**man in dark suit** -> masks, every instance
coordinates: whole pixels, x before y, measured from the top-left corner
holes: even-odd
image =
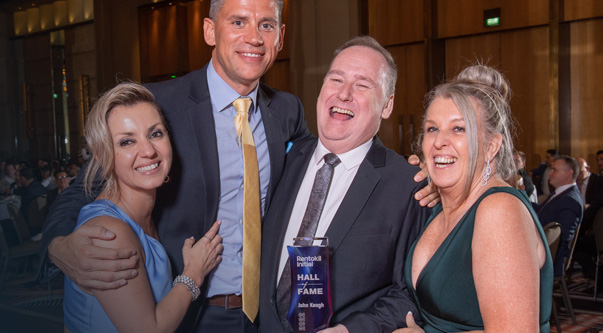
[[[282,171],[288,142],[297,140],[309,135],[300,100],[295,96],[271,88],[258,81],[272,65],[282,47],[285,29],[281,19],[283,0],[212,0],[209,18],[204,19],[204,34],[206,42],[214,47],[211,62],[202,69],[173,80],[149,85],[169,124],[174,156],[169,182],[159,191],[154,215],[160,239],[169,256],[174,272],[181,272],[183,268],[181,250],[184,239],[192,235],[198,240],[216,220],[222,220],[220,232],[224,247],[221,263],[202,286],[202,301],[193,303],[181,327],[189,332],[194,328],[204,332],[236,332],[257,330],[256,315],[242,313],[243,197],[243,157],[234,123],[236,112],[232,104],[238,97],[250,97],[252,101],[248,116],[257,154],[261,212],[267,208]],[[83,227],[72,233],[80,208],[91,200],[84,195],[81,176],[57,199],[45,226],[41,257],[50,260],[74,281],[84,288],[109,289],[118,287],[135,273],[136,260],[129,248],[116,252],[90,246],[90,238],[112,239],[109,231]],[[43,281],[58,269],[47,260],[43,263],[40,276]]]
[[[581,194],[584,205],[584,214],[580,231],[580,235],[591,228],[596,214],[599,208],[603,207],[603,176],[596,174],[590,172],[590,167],[584,158],[577,158],[576,160],[580,168],[580,170],[576,182]]]
[[[28,212],[29,206],[36,198],[47,194],[48,190],[38,181],[35,178],[34,171],[28,167],[20,170],[17,178],[19,187],[12,192],[21,197],[21,202],[20,211],[27,222],[29,219]]]
[[[555,159],[551,166],[550,177],[550,183],[555,189],[540,206],[536,207],[540,223],[544,226],[551,222],[557,222],[561,224],[561,239],[557,256],[554,263],[554,272],[555,276],[562,276],[564,272],[563,268],[565,259],[569,256],[570,252],[569,245],[575,235],[575,231],[582,219],[583,213],[583,203],[576,182],[579,171],[578,163],[575,159],[569,156],[561,155]]]
[[[372,38],[364,36],[352,39],[339,49],[324,80],[317,104],[317,116],[319,139],[313,138],[294,146],[287,156],[285,169],[264,224],[262,253],[260,297],[260,319],[262,330],[268,332],[279,332],[288,330],[282,305],[287,309],[288,301],[282,299],[280,280],[287,261],[286,247],[293,244],[293,237],[329,237],[331,299],[334,313],[329,331],[338,332],[374,332],[391,330],[405,326],[405,316],[408,311],[416,311],[403,282],[403,265],[408,250],[426,219],[427,210],[421,208],[412,196],[421,186],[413,182],[412,177],[416,171],[403,157],[384,147],[376,136],[381,120],[390,116],[393,106],[396,75],[396,66],[390,54]],[[301,225],[309,213],[315,190],[314,180],[328,156],[333,154],[342,162],[334,167],[323,210],[315,222],[315,234],[305,234]]]

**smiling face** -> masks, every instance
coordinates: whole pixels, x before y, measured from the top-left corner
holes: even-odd
[[[383,82],[387,65],[384,57],[376,51],[368,47],[362,46],[352,46],[339,53],[332,63],[329,71],[324,80],[317,103],[317,115],[318,131],[321,142],[328,150],[336,154],[347,152],[370,140],[377,133],[382,118],[389,118],[393,107],[393,95],[384,97]]]
[[[172,151],[167,131],[158,112],[150,103],[140,102],[132,106],[117,106],[111,112],[107,121],[113,144],[114,154],[114,172],[118,187],[122,193],[126,191],[144,191],[153,190],[162,185],[170,170],[172,159]]]
[[[469,151],[465,121],[460,111],[452,99],[436,97],[430,105],[425,116],[424,127],[424,135],[422,145],[422,149],[431,180],[441,189],[457,185],[464,186],[468,168],[469,160]]]
[[[275,0],[225,0],[214,21],[208,18],[204,19],[204,36],[207,44],[215,47],[212,54],[213,66],[222,79],[241,95],[246,95],[254,89],[261,76],[265,74],[275,61],[278,53],[282,48],[285,28],[278,20],[278,9]]]

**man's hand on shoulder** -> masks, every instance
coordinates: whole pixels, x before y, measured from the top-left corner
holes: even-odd
[[[59,236],[52,240],[48,248],[48,255],[50,260],[67,276],[85,291],[92,289],[103,290],[116,289],[127,284],[127,280],[137,276],[136,266],[138,259],[135,249],[112,249],[100,247],[93,245],[93,239],[97,239],[109,241],[115,238],[115,233],[101,226],[83,225],[68,236]]]
[[[415,194],[415,199],[418,200],[421,206],[433,207],[440,202],[440,196],[437,187],[433,183],[429,182],[427,186],[422,189]],[[411,155],[408,159],[409,164],[413,165],[417,165],[421,167],[421,169],[414,177],[415,182],[421,182],[429,176],[425,163],[421,161],[417,155]]]

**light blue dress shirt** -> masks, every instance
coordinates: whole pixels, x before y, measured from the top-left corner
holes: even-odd
[[[223,240],[224,249],[222,255],[222,261],[209,278],[208,298],[215,295],[241,294],[243,237],[243,202],[244,192],[243,188],[244,166],[242,150],[238,143],[238,138],[234,125],[234,119],[237,113],[231,103],[241,96],[224,81],[215,71],[212,60],[208,65],[207,78],[215,124],[220,175],[220,200],[217,219],[222,221],[219,233]],[[257,153],[260,181],[261,212],[263,217],[270,176],[270,162],[265,130],[257,100],[258,86],[248,95],[252,100],[249,113],[249,122],[253,135]]]

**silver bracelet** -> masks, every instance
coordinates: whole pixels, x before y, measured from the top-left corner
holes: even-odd
[[[190,277],[184,275],[180,275],[175,278],[173,282],[173,286],[180,284],[184,285],[190,291],[192,295],[192,301],[194,301],[199,297],[200,293],[200,289],[196,284]]]

